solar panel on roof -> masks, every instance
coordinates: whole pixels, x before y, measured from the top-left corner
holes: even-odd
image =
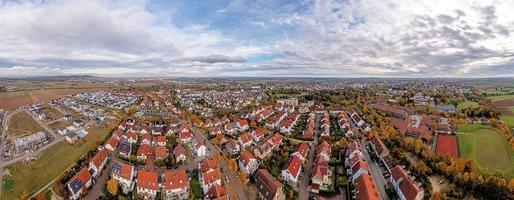
[[[74,194],[75,194],[83,187],[83,183],[79,180],[78,179],[74,179],[70,184],[71,189]]]

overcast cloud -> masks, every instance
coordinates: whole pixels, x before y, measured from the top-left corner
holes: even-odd
[[[305,0],[277,1],[273,0],[253,1],[167,1],[161,0],[153,1],[61,0],[51,1],[1,1],[0,9],[0,77],[48,75],[69,75],[86,74],[104,76],[307,76],[324,77],[463,77],[514,76],[514,0],[497,1],[397,0],[346,0],[342,1],[322,0],[315,1]]]

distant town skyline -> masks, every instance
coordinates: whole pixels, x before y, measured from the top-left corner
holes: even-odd
[[[349,78],[364,77],[402,77],[406,78],[425,77],[458,78],[481,77],[514,77],[514,1],[477,1],[408,0],[404,1],[384,0],[346,0],[340,1],[324,0],[258,1],[226,0],[204,1],[181,0],[173,1],[158,0],[116,1],[99,0],[13,1],[5,0],[0,3],[0,77],[82,75],[91,75],[109,77],[341,77]]]

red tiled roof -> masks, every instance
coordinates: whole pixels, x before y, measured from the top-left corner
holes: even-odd
[[[167,190],[171,190],[176,189],[185,188],[189,185],[188,180],[185,169],[176,169],[174,170],[166,170],[164,174],[164,189]]]
[[[206,194],[206,199],[217,199],[215,200],[227,198],[227,193],[225,189],[221,186],[217,184],[215,184],[210,188]]]
[[[157,136],[156,138],[156,142],[161,143],[166,143],[166,141],[167,141],[165,136]]]
[[[108,150],[102,149],[104,150],[101,150],[90,159],[90,160],[96,168],[99,168],[101,164],[102,164],[104,160],[106,160],[109,154],[107,151]]]
[[[247,166],[249,162],[253,159],[255,159],[254,155],[249,151],[245,150],[242,150],[240,154],[239,159],[242,160],[244,165]]]
[[[118,165],[122,167],[117,175],[127,180],[131,180],[133,175],[132,173],[133,167],[134,166],[121,162],[117,162]]]
[[[117,139],[113,137],[114,138],[110,138],[107,143],[108,144],[115,149],[116,149],[116,148],[118,144],[118,139]]]
[[[155,156],[158,158],[163,158],[167,157],[167,148],[165,147],[159,146],[155,148]]]
[[[307,144],[304,142],[302,143],[300,143],[300,144],[297,151],[299,153],[300,153],[305,159],[309,148]]]
[[[245,133],[243,133],[240,137],[242,142],[245,144],[251,141],[252,140],[251,138],[251,134],[247,132]]]
[[[158,186],[158,176],[156,172],[152,171],[138,170],[137,175],[137,187],[138,187],[151,190],[157,190]]]
[[[368,174],[363,174],[357,178],[354,185],[356,193],[355,191],[356,200],[379,200],[378,192],[371,178]]]
[[[283,184],[274,177],[265,169],[258,169],[255,175],[257,192],[258,191],[264,198],[264,200],[273,200],[278,190],[283,187]]]
[[[290,174],[296,178],[298,178],[298,177],[301,167],[302,162],[301,161],[298,157],[299,156],[294,155],[289,161],[288,165],[287,166],[287,172],[288,170]]]
[[[75,179],[79,180],[80,181],[84,184],[88,182],[91,178],[91,173],[90,175],[89,171],[87,167],[85,167],[81,169],[74,177],[70,179],[68,183]]]
[[[137,151],[137,154],[138,156],[143,155],[151,155],[152,149],[152,147],[148,144],[142,144],[144,145],[140,145]]]
[[[402,179],[400,183],[399,188],[402,192],[407,200],[414,200],[418,194],[419,193],[423,193],[423,189],[416,186],[416,183],[410,179],[410,177],[401,166],[397,166],[392,169],[391,170],[391,175],[393,179],[397,182],[398,182],[400,178]]]

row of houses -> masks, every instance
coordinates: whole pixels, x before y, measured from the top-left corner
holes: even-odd
[[[380,138],[376,137],[373,137],[370,142],[373,151],[384,165],[390,176],[388,180],[393,186],[397,194],[401,200],[420,200],[424,198],[424,190],[419,183],[416,182],[414,177],[410,175],[409,171],[405,170],[403,166],[391,164],[394,162],[388,162],[386,161],[389,157],[390,152]]]

